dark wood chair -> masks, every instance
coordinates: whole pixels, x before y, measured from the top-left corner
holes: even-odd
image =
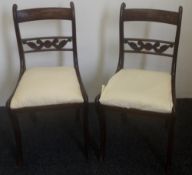
[[[7,110],[8,109],[14,132],[16,144],[17,160],[17,165],[21,165],[23,161],[21,134],[18,119],[18,114],[25,112],[31,112],[62,109],[70,108],[75,109],[77,113],[83,111],[83,127],[85,150],[86,157],[88,154],[88,149],[87,151],[88,143],[88,98],[82,82],[79,70],[78,61],[76,37],[76,30],[75,11],[73,2],[70,3],[70,8],[38,8],[18,10],[16,4],[13,5],[13,16],[16,35],[20,59],[20,72],[18,81],[15,89],[11,96],[6,103]],[[71,27],[72,32],[71,36],[50,36],[46,37],[22,38],[20,31],[20,24],[38,20],[66,20],[71,22],[72,28]],[[29,53],[44,52],[47,51],[62,51],[71,52],[73,56],[73,66],[69,67],[64,66],[60,67],[38,67],[26,69],[26,62],[25,55]],[[72,44],[67,47],[66,46],[70,43]]]
[[[106,149],[106,116],[105,112],[108,110],[116,110],[121,113],[125,113],[129,115],[141,115],[150,117],[159,117],[166,120],[168,128],[168,139],[165,169],[167,174],[170,172],[171,161],[172,157],[174,134],[174,128],[176,112],[175,78],[176,76],[176,66],[181,24],[182,14],[182,7],[179,7],[179,12],[150,9],[126,9],[125,3],[122,3],[120,11],[119,35],[120,39],[119,56],[119,60],[115,74],[108,82],[106,86],[102,88],[102,92],[96,97],[95,101],[100,123],[100,158],[104,160]],[[176,29],[174,41],[167,41],[151,39],[133,38],[125,38],[124,24],[130,21],[143,21],[163,23],[176,26]],[[137,69],[124,69],[124,57],[125,53],[131,53],[150,54],[167,57],[171,57],[172,61],[171,73],[153,71]],[[127,45],[128,49],[124,46]]]

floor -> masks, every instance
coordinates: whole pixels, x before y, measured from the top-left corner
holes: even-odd
[[[108,113],[108,131],[107,154],[105,162],[98,162],[98,153],[99,131],[97,118],[93,104],[90,104],[90,126],[92,138],[92,143],[89,152],[89,160],[86,161],[82,149],[83,142],[81,122],[75,118],[75,112],[71,110],[65,111],[59,111],[51,113],[38,113],[27,115],[21,115],[19,119],[20,121],[23,137],[24,161],[23,167],[17,169],[15,162],[15,147],[13,134],[9,119],[5,108],[0,108],[0,175],[58,175],[62,174],[71,175],[155,175],[162,175],[165,155],[166,132],[164,120],[139,117],[135,118],[131,116],[122,119],[118,113]],[[174,175],[192,175],[192,100],[180,99],[178,102],[177,112],[175,149],[174,153],[173,172]]]

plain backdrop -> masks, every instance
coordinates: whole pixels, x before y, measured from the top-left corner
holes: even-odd
[[[119,14],[120,6],[123,1],[117,0],[74,0],[76,13],[77,35],[77,41],[79,62],[80,70],[84,84],[91,102],[100,90],[102,84],[106,84],[110,76],[114,74],[118,60],[119,28]],[[19,70],[19,59],[12,17],[12,6],[15,2],[18,6],[18,9],[41,7],[69,7],[70,0],[1,0],[0,3],[0,106],[4,106],[7,99],[13,90],[17,81]],[[180,43],[178,55],[178,61],[176,85],[177,98],[192,98],[192,60],[191,56],[192,46],[192,15],[191,10],[192,4],[192,0],[124,0],[128,8],[151,8],[177,11],[179,6],[183,6],[183,18],[182,23]],[[165,39],[169,40],[173,39],[175,28],[171,26],[157,24],[139,23],[136,22],[126,25],[126,35],[146,37],[157,39]],[[23,24],[21,25],[24,38],[29,36],[66,35],[70,35],[70,22],[63,23],[54,21],[42,21],[42,22]],[[53,66],[72,65],[72,56],[68,53],[50,53],[45,53],[31,54],[27,56],[27,67],[40,66]],[[126,55],[126,66],[128,67],[168,71],[170,67],[170,58],[137,55],[136,56],[130,55]]]

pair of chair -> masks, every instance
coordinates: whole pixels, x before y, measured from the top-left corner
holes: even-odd
[[[182,7],[180,7],[178,12],[148,9],[126,9],[125,3],[122,3],[120,13],[120,21],[119,25],[120,29],[119,56],[119,61],[115,75],[111,78],[100,94],[96,97],[95,102],[98,113],[100,124],[100,155],[103,160],[105,156],[106,138],[106,121],[105,110],[117,110],[122,113],[147,115],[148,116],[164,118],[167,122],[168,126],[168,144],[167,149],[166,172],[169,172],[171,163],[176,106],[175,87],[176,66],[181,24],[182,12]],[[22,152],[21,135],[17,115],[21,111],[31,111],[55,109],[69,107],[74,107],[77,111],[82,108],[83,110],[83,117],[85,145],[86,157],[88,154],[89,133],[88,124],[88,98],[82,82],[79,70],[77,54],[75,15],[74,5],[71,1],[70,8],[44,8],[17,10],[17,5],[13,5],[13,15],[15,28],[17,39],[20,58],[20,73],[17,85],[13,93],[7,102],[6,107],[7,105],[15,134],[17,153],[17,163],[19,166],[22,162]],[[48,20],[46,19],[70,20],[72,24],[72,36],[57,37],[21,38],[19,23],[40,20]],[[167,41],[150,39],[132,38],[125,38],[124,24],[129,21],[144,21],[164,23],[176,26],[176,33],[174,41]],[[124,53],[135,53],[150,54],[171,57],[172,61],[171,73],[167,73],[143,70],[135,69],[124,69]],[[74,67],[58,67],[48,68],[42,67],[26,69],[25,60],[25,53],[40,52],[42,51],[69,51],[73,52],[73,57]],[[68,42],[72,42],[72,48],[65,48]],[[24,50],[24,46],[28,46],[29,50]],[[128,44],[129,49],[125,49],[125,44]],[[171,52],[166,52],[172,48]]]

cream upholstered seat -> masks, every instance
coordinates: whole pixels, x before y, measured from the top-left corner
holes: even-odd
[[[73,67],[39,67],[35,68],[27,69],[21,79],[14,95],[11,101],[11,108],[13,109],[18,108],[38,106],[58,104],[69,103],[83,103],[83,99],[78,81],[75,70]]]
[[[99,100],[101,104],[120,107],[125,108],[132,108],[142,110],[159,112],[166,113],[171,113],[173,105],[172,99],[171,88],[171,76],[169,73],[149,71],[145,70],[129,69],[122,69],[111,78],[107,84],[103,89],[101,95],[100,100]]]

